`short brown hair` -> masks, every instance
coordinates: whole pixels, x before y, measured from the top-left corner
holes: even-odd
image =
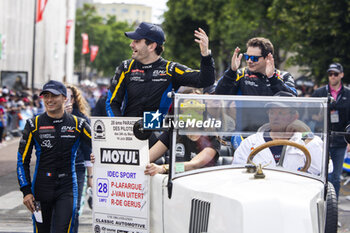
[[[161,45],[154,41],[148,40],[150,39],[145,39],[146,46],[147,45],[148,45],[152,43],[157,43],[157,47],[156,47],[155,51],[157,55],[161,55],[164,50],[164,49],[163,45]]]
[[[254,38],[250,38],[252,39],[248,40],[247,45],[246,43],[247,48],[250,47],[257,47],[261,49],[261,55],[265,58],[270,52],[273,56],[274,52],[274,48],[270,40],[266,38],[262,37],[256,37]]]

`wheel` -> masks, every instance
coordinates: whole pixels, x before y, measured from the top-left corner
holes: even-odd
[[[258,153],[264,149],[269,147],[282,145],[286,145],[295,147],[301,150],[304,154],[306,158],[305,164],[301,171],[305,172],[309,169],[311,162],[311,158],[310,153],[305,146],[299,144],[288,140],[274,140],[265,143],[257,147],[252,151],[248,157],[247,162],[248,163],[252,163],[252,161],[256,154]]]
[[[133,132],[136,138],[140,140],[145,140],[149,139],[150,135],[151,137],[152,131],[145,131],[143,128],[143,120],[141,119],[137,121],[136,121],[133,127]]]
[[[326,216],[325,233],[337,233],[338,227],[338,204],[335,190],[333,185],[329,182],[328,183],[327,193],[326,202],[327,207],[326,212]]]

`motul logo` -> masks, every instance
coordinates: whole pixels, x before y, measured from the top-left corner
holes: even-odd
[[[134,165],[138,165],[140,164],[139,157],[139,151],[137,150],[117,149],[103,148],[100,149],[101,159],[101,163],[110,164],[117,164]]]

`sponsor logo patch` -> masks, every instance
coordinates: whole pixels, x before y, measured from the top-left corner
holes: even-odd
[[[111,164],[130,165],[139,165],[140,163],[139,150],[120,149],[106,148],[100,148],[101,159],[101,163],[104,164]]]
[[[94,139],[98,139],[98,140],[102,139],[106,139],[105,127],[103,122],[101,120],[97,120],[94,124],[93,128],[94,132]]]
[[[62,126],[61,131],[62,133],[69,132],[71,133],[74,132],[75,128],[74,126]]]

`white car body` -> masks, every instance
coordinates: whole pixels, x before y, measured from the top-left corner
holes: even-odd
[[[327,162],[328,156],[324,153],[322,173],[318,176],[298,171],[286,171],[282,167],[272,168],[262,168],[266,178],[260,179],[254,178],[254,173],[248,173],[244,165],[240,166],[228,165],[205,168],[179,173],[174,172],[175,159],[173,155],[170,175],[158,174],[150,178],[151,199],[150,233],[182,233],[187,232],[194,233],[198,232],[219,233],[231,232],[242,233],[324,233],[327,212],[326,187]],[[191,98],[213,98],[243,100],[251,97],[204,96],[195,97]],[[328,100],[318,100],[310,98],[312,103],[318,103],[325,107]],[[268,101],[276,101],[276,97],[259,97],[259,100]],[[189,95],[175,95],[175,108],[178,101]],[[326,142],[326,121],[321,136]],[[294,103],[298,103],[301,98],[293,98]],[[280,98],[282,102],[287,98]],[[170,183],[171,188],[167,188]]]
[[[324,222],[319,222],[319,215],[323,220],[325,215],[324,200],[324,186],[322,182],[308,177],[293,175],[287,172],[265,169],[266,179],[254,179],[252,174],[241,168],[229,168],[227,169],[203,172],[178,178],[173,181],[173,191],[171,199],[168,198],[167,181],[167,175],[157,175],[151,179],[151,232],[156,233],[167,232],[189,232],[191,224],[198,225],[199,230],[208,229],[202,232],[218,233],[226,232],[249,233],[259,232],[274,233],[313,233],[322,232]],[[195,206],[191,202],[195,199],[201,201],[211,210],[199,209],[197,213],[192,215],[195,219],[191,218],[191,210]],[[200,208],[198,202],[196,206]]]

